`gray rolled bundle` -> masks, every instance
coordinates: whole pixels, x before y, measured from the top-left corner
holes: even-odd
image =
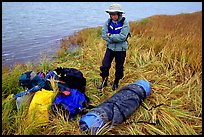
[[[140,106],[142,102],[147,96],[150,92],[150,83],[144,80],[140,80],[136,82],[135,82],[124,87],[116,93],[113,96],[97,106],[82,117],[79,122],[81,131],[91,132],[91,134],[97,134],[104,125],[108,123],[112,126],[120,124],[125,121],[128,117],[134,113],[136,109]]]

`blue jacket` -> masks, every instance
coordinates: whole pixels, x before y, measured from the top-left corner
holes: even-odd
[[[126,40],[126,38],[128,34],[130,31],[130,27],[128,22],[126,18],[123,24],[123,26],[121,26],[120,22],[122,18],[122,16],[120,16],[118,20],[119,21],[114,22],[113,20],[112,23],[111,22],[110,26],[108,26],[110,21],[110,18],[106,21],[102,28],[102,37],[106,42],[106,44],[107,48],[108,48],[114,51],[126,51],[128,48],[128,44]],[[107,31],[108,32],[112,34],[110,36],[106,36]],[[114,28],[113,25],[115,23],[117,24]],[[111,28],[112,26],[114,30],[109,29]]]

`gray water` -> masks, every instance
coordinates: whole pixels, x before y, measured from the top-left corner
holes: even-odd
[[[109,16],[105,11],[109,6],[115,2],[46,2],[3,2],[2,5],[2,65],[13,65],[17,63],[39,62],[40,58],[41,58],[45,55],[50,56],[56,55],[57,49],[59,48],[60,40],[66,36],[71,35],[85,28],[93,27],[102,26],[103,24]],[[126,17],[128,21],[134,21],[154,15],[163,14],[169,15],[173,15],[181,13],[190,13],[202,10],[202,2],[117,2],[122,5],[122,8],[125,12],[124,16]]]

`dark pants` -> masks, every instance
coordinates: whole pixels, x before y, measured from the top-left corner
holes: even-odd
[[[101,71],[100,76],[102,76],[104,78],[109,76],[109,70],[111,66],[111,64],[114,58],[115,58],[115,62],[116,64],[115,68],[116,68],[115,74],[115,78],[118,79],[122,79],[124,75],[123,70],[124,72],[124,63],[126,55],[126,51],[113,51],[107,48],[102,62],[102,66],[100,68]]]

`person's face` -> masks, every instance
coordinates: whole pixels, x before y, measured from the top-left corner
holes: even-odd
[[[118,14],[117,14],[113,13],[115,14],[110,14],[111,18],[115,21],[119,20],[118,19]]]

